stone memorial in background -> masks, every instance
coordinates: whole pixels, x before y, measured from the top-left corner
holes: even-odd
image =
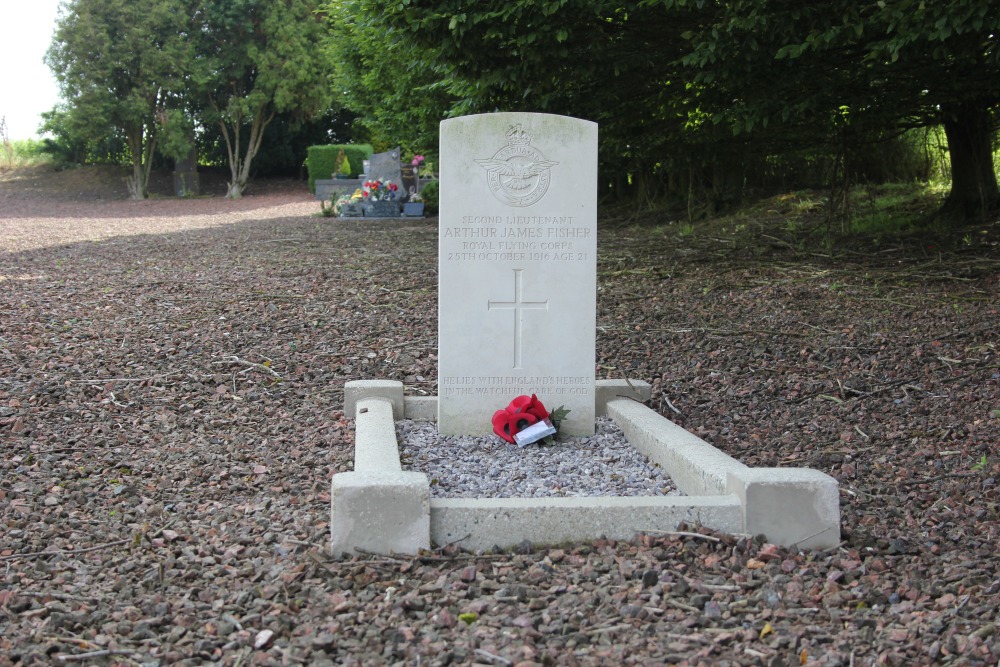
[[[369,159],[369,166],[366,175],[367,180],[374,180],[381,179],[384,181],[391,181],[397,185],[402,185],[402,180],[400,158],[400,148],[397,147],[385,152],[372,154]]]
[[[419,185],[417,169],[413,164],[401,164],[401,190],[406,194],[407,198],[415,194],[419,193]]]
[[[595,397],[597,124],[568,117],[530,113],[499,113],[463,117],[442,121],[440,151],[438,429],[443,434],[486,434],[492,431],[491,416],[516,396],[535,394],[550,410],[562,406],[571,410],[561,430],[574,436],[594,433]]]

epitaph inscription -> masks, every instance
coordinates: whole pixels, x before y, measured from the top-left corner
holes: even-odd
[[[442,122],[440,156],[438,429],[445,434],[483,434],[492,432],[491,416],[518,395],[535,394],[549,408],[564,406],[572,411],[562,427],[567,434],[592,435],[594,426],[596,294],[596,123],[546,114],[499,113],[452,119]]]

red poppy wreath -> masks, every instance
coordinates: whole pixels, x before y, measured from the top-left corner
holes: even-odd
[[[510,443],[525,444],[517,442],[517,434],[540,422],[546,422],[551,428],[549,434],[542,439],[550,439],[558,430],[559,424],[569,411],[561,407],[549,413],[535,394],[529,396],[524,395],[514,398],[506,408],[495,412],[492,419],[493,429],[498,436]]]

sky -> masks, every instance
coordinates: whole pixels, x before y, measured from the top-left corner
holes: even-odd
[[[36,138],[41,113],[49,110],[58,102],[58,87],[49,69],[42,60],[50,44],[60,0],[0,0],[0,14],[4,28],[0,36],[0,116],[5,117],[8,136],[11,140]]]

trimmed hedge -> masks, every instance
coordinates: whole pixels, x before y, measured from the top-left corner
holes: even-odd
[[[307,149],[306,165],[309,176],[309,191],[315,193],[315,179],[330,179],[334,173],[338,154],[342,149],[351,166],[351,176],[355,178],[361,173],[363,163],[373,152],[372,146],[368,144],[349,144],[345,145],[322,145],[312,146]]]

